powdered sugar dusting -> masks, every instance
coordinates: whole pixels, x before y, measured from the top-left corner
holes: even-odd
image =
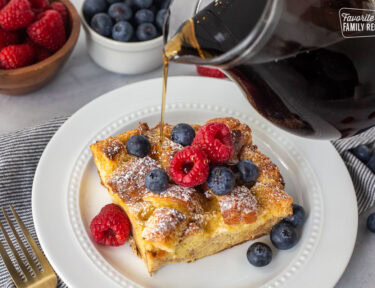
[[[194,193],[198,193],[192,188],[190,188],[177,185],[170,185],[170,187],[165,191],[160,194],[161,197],[167,197],[176,198],[182,201],[187,202],[192,201],[193,199]]]
[[[179,144],[174,142],[167,138],[164,138],[164,139],[161,146],[161,158],[163,159],[167,159],[169,163],[172,159],[173,159],[174,155],[179,151],[183,149],[183,146]]]
[[[219,203],[221,210],[222,214],[224,214],[228,211],[232,211],[235,210],[241,214],[246,214],[253,213],[257,208],[257,200],[256,198],[247,187],[243,186],[238,186],[233,189],[231,193],[227,195],[219,197]]]
[[[161,167],[157,162],[148,156],[142,158],[137,158],[134,160],[125,163],[116,170],[108,181],[113,190],[123,196],[123,194],[129,192],[128,190],[136,190],[145,189],[145,180],[146,176],[150,171]]]
[[[184,237],[188,235],[201,230],[206,223],[206,218],[205,220],[204,214],[194,214],[191,218],[189,223],[185,231],[184,232]]]
[[[153,214],[146,223],[146,226],[142,233],[142,237],[147,240],[157,240],[161,241],[167,238],[178,231],[178,227],[186,221],[186,216],[177,210],[172,208],[167,208],[163,207],[155,209]]]
[[[286,200],[290,198],[290,195],[289,195],[283,190],[278,186],[276,185],[269,186],[269,185],[258,182],[251,188],[254,189],[272,189],[272,197],[269,198],[269,201],[274,202],[274,201],[278,202]]]
[[[176,152],[184,148],[183,147],[183,146],[179,144],[174,142],[171,140],[167,138],[164,138],[162,144],[162,149],[170,149]]]
[[[196,190],[192,188],[175,185],[170,185],[167,190],[160,193],[161,194],[156,194],[148,190],[148,195],[147,193],[146,198],[150,193],[152,197],[159,197],[166,198],[171,202],[180,202],[180,205],[187,209],[189,212],[196,213],[203,213],[203,208],[199,201],[199,197]]]

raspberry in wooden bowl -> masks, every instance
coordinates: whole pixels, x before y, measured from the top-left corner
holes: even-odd
[[[59,71],[67,61],[77,42],[80,31],[80,18],[75,8],[69,0],[60,0],[56,1],[42,0],[9,0],[4,7],[0,7],[0,94],[17,95],[23,95],[38,90],[47,84]]]

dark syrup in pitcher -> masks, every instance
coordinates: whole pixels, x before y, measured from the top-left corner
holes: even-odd
[[[351,136],[375,124],[375,91],[373,85],[367,85],[366,73],[359,71],[365,57],[370,57],[363,52],[375,43],[373,39],[356,38],[341,40],[322,48],[304,46],[300,43],[291,41],[278,45],[266,47],[273,55],[286,53],[280,49],[299,51],[287,57],[274,58],[271,60],[254,62],[250,59],[233,65],[224,63],[219,66],[241,87],[252,106],[263,116],[280,128],[301,136],[323,139],[332,139]],[[189,57],[198,57],[204,59],[213,59],[230,51],[246,38],[258,22],[264,10],[267,0],[222,0],[215,1],[183,24],[176,35],[165,46],[164,52],[166,60],[187,63],[191,62]],[[340,28],[338,12],[341,7],[345,7],[347,1],[322,1],[318,5],[328,5],[330,10],[325,14],[319,9],[306,11],[303,17],[311,17],[315,25],[320,25],[331,32]],[[286,9],[290,8],[296,0],[285,0]],[[360,76],[365,76],[362,82]],[[239,55],[234,55],[234,59]]]

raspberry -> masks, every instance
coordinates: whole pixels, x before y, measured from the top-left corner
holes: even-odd
[[[35,58],[37,62],[43,61],[44,60],[51,56],[52,54],[49,50],[45,48],[40,46],[36,46],[34,49],[35,53]]]
[[[32,8],[33,8],[40,11],[44,11],[48,9],[49,7],[49,1],[47,0],[29,0],[31,4]]]
[[[8,46],[2,49],[0,53],[0,67],[4,69],[13,69],[22,67],[27,66],[33,63],[34,59],[34,51],[32,47],[30,45],[26,44],[21,44],[23,45],[14,45]]]
[[[0,0],[0,9],[3,9],[1,8],[5,7],[8,2],[8,0]]]
[[[204,76],[218,78],[227,78],[225,74],[220,71],[219,69],[206,67],[201,66],[197,66],[197,71],[199,75]]]
[[[92,219],[90,226],[91,234],[96,242],[102,245],[109,246],[119,246],[123,244],[127,241],[130,231],[130,222],[127,216],[118,205],[114,204],[108,204],[102,208],[99,214]]]
[[[68,12],[64,4],[57,2],[55,2],[51,4],[51,8],[59,13],[62,18],[63,22],[65,27],[67,27],[68,21]]]
[[[208,177],[209,171],[209,164],[208,160],[206,156],[198,147],[188,146],[176,153],[170,164],[169,173],[172,179],[178,184],[182,186],[189,187],[196,186],[204,183]]]
[[[51,52],[47,49],[33,42],[30,38],[26,38],[25,43],[25,44],[29,44],[34,50],[35,56],[36,61],[39,62],[44,60],[52,55],[52,52]]]
[[[24,28],[28,26],[33,20],[35,15],[31,8],[31,3],[27,0],[11,0],[0,12],[0,26],[5,30],[16,30],[20,28]]]
[[[52,52],[59,50],[63,46],[66,41],[66,37],[65,30],[62,18],[58,12],[54,10],[48,10],[38,16],[38,20],[32,24],[27,28],[27,33],[32,40],[37,44],[41,46],[46,48]]]
[[[223,123],[210,123],[201,127],[198,131],[192,145],[200,148],[207,156],[210,161],[214,163],[223,163],[229,160],[233,154],[234,148],[231,133],[228,127]]]
[[[0,50],[5,47],[10,45],[14,45],[19,43],[20,38],[18,33],[13,31],[5,31],[0,29]]]

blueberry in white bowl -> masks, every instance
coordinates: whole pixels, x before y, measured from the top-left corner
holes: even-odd
[[[168,13],[167,9],[170,3],[169,1],[139,0],[85,0],[82,10],[82,12],[86,21],[93,30],[102,36],[121,42],[140,42],[152,40],[162,35],[163,25]],[[109,29],[109,25],[108,17],[102,15],[107,14],[113,21],[112,25],[114,25],[118,22],[123,21],[127,21],[132,25],[135,36],[125,41],[120,39],[124,39],[124,37],[119,38],[117,33],[115,39],[112,33],[108,33]],[[93,23],[92,20],[95,16],[95,20]]]
[[[144,23],[139,25],[136,31],[136,36],[139,41],[146,41],[151,40],[157,37],[158,35],[158,33],[156,27],[151,23]]]
[[[149,8],[152,6],[153,2],[153,0],[133,0],[133,5],[137,7],[138,9],[142,9]]]
[[[112,34],[112,30],[113,24],[112,20],[109,16],[108,14],[104,13],[97,13],[99,14],[95,14],[91,20],[91,26],[94,31],[103,36],[109,36]]]
[[[113,19],[118,22],[121,21],[127,21],[131,19],[133,15],[133,11],[132,10],[129,6],[124,3],[114,3],[109,7],[108,12],[109,16]]]
[[[157,13],[155,22],[156,22],[157,27],[161,30],[162,30],[165,22],[165,20],[168,14],[168,10],[166,9],[160,9]]]
[[[163,30],[160,26],[162,12],[156,20],[159,11],[165,8],[168,2],[157,0],[84,0],[81,12],[82,23],[86,34],[87,51],[93,61],[101,67],[111,72],[130,75],[145,73],[153,70],[159,67],[164,63],[161,54],[164,45],[162,36]],[[107,17],[101,14],[107,14]],[[91,20],[95,17],[94,21]]]
[[[154,17],[154,12],[149,9],[141,9],[137,11],[134,17],[135,22],[139,25],[143,23],[153,23],[154,21],[155,15]]]
[[[112,33],[112,38],[115,40],[123,42],[129,42],[132,38],[134,34],[134,29],[132,25],[128,22],[126,21],[120,21],[113,26]]]
[[[85,0],[84,4],[83,5],[83,13],[87,21],[89,22],[94,15],[99,13],[106,12],[109,6],[107,1],[105,0]]]

